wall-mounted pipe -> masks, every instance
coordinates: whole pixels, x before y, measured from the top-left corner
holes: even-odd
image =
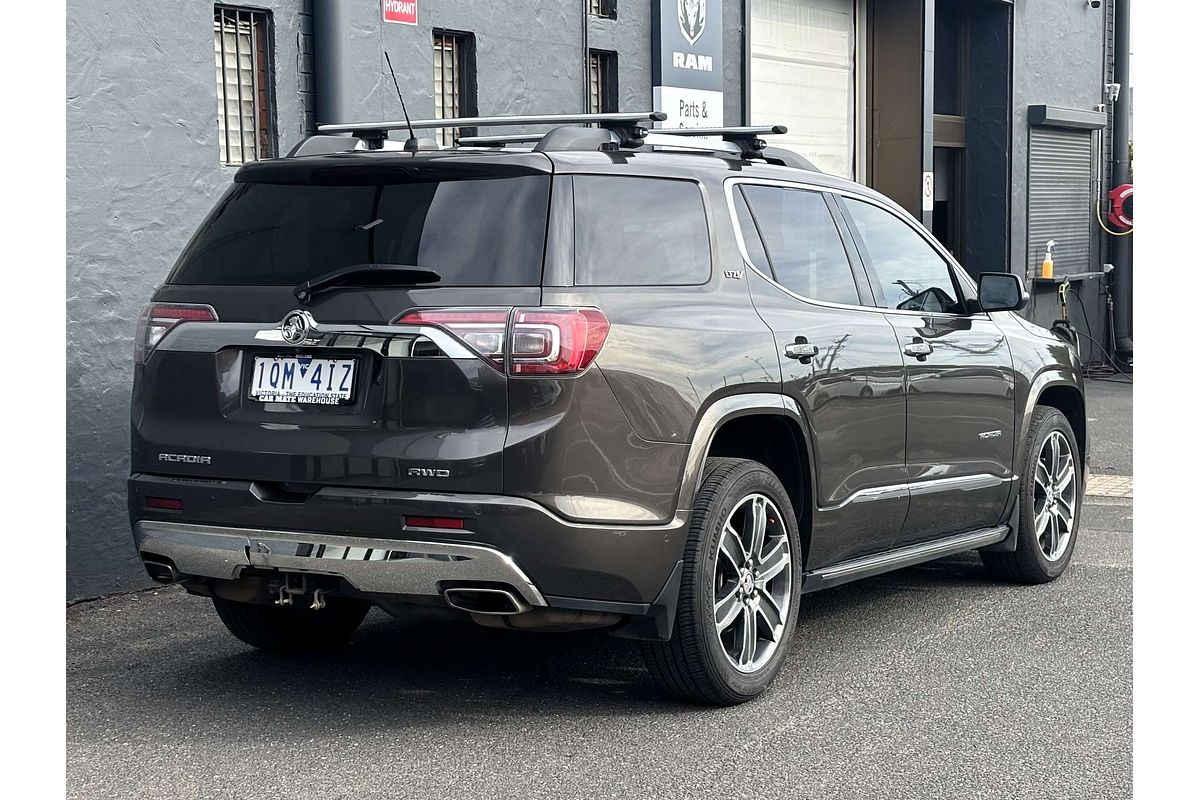
[[[312,0],[316,113],[318,124],[335,123],[350,121],[346,90],[350,85],[346,71],[350,59],[346,49],[350,41],[350,3],[343,0]]]
[[[1129,134],[1130,96],[1129,78],[1130,0],[1114,0],[1114,81],[1121,86],[1117,99],[1113,102],[1112,163],[1112,184],[1117,185],[1130,182]],[[1110,237],[1110,256],[1114,266],[1112,290],[1114,335],[1117,354],[1128,362],[1132,357],[1133,346],[1132,331],[1132,236]]]

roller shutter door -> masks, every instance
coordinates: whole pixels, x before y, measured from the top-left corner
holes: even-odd
[[[1093,148],[1091,132],[1043,127],[1033,127],[1030,131],[1028,215],[1028,271],[1031,276],[1039,276],[1047,240],[1055,240],[1054,259],[1056,275],[1088,271],[1092,263],[1091,252],[1093,245]]]

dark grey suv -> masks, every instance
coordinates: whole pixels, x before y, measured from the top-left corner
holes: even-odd
[[[244,165],[144,311],[137,338],[129,507],[136,545],[151,577],[208,597],[233,635],[267,650],[327,647],[347,642],[372,604],[400,616],[421,604],[454,610],[486,625],[553,632],[599,626],[640,641],[653,679],[674,695],[719,704],[741,703],[764,691],[785,658],[804,593],[954,553],[975,550],[998,578],[1028,583],[1051,581],[1065,569],[1075,546],[1086,468],[1086,418],[1079,360],[1069,341],[1016,315],[1026,299],[1018,277],[986,273],[977,285],[924,229],[891,201],[860,185],[824,174],[760,138],[780,128],[708,130],[709,140],[645,130],[658,114],[422,121],[411,128],[459,127],[459,147],[443,150],[406,130],[404,144],[387,138],[390,122],[339,127],[304,141],[288,158]],[[473,126],[558,124],[543,135],[468,136]]]

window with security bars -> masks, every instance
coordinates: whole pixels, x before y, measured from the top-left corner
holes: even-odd
[[[270,16],[267,12],[217,5],[214,10],[213,26],[218,120],[218,141],[221,163],[228,165],[236,165],[274,156],[275,144],[271,101]]]
[[[594,113],[617,112],[616,53],[608,51],[589,50],[589,112]]]
[[[612,18],[616,18],[616,0],[589,0],[588,7],[588,13],[594,16]]]
[[[469,34],[434,31],[434,92],[435,118],[443,119],[475,115],[475,84],[473,70],[473,36]],[[459,135],[470,135],[471,130],[457,129],[439,129],[437,133],[438,143],[445,147],[451,147]]]

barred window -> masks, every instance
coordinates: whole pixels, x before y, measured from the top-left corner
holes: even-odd
[[[218,141],[221,164],[234,165],[275,156],[273,110],[271,102],[270,17],[268,12],[217,5],[214,11],[214,44],[218,122]]]
[[[616,70],[617,56],[614,52],[598,50],[589,50],[589,112],[594,113],[617,112],[617,85]]]
[[[442,119],[470,116],[475,113],[472,38],[469,34],[434,31],[434,94],[435,118]],[[467,135],[471,132],[458,129],[439,129],[437,136],[439,144],[445,147],[453,146],[455,139],[460,135]]]
[[[588,9],[588,13],[594,16],[612,18],[616,18],[616,0],[589,0]]]

